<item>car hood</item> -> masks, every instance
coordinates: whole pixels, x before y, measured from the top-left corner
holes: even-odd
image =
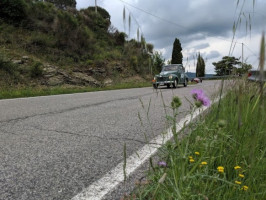
[[[158,75],[161,76],[169,76],[169,75],[174,73],[174,71],[164,71],[166,72],[162,72]]]

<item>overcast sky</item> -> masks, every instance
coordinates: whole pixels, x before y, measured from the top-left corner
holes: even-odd
[[[120,31],[126,32],[130,38],[137,38],[137,28],[139,27],[147,42],[153,44],[156,51],[160,51],[166,60],[171,59],[173,44],[175,37],[179,39],[181,43],[183,51],[183,64],[186,68],[186,71],[195,72],[196,57],[197,53],[201,54],[205,60],[206,66],[206,73],[214,73],[214,67],[211,63],[221,60],[222,57],[229,55],[230,48],[233,35],[233,25],[239,15],[243,1],[245,1],[243,9],[246,15],[241,15],[241,25],[236,32],[235,40],[232,56],[240,58],[242,54],[242,43],[244,43],[244,58],[248,64],[252,64],[254,68],[258,68],[258,62],[259,48],[262,32],[266,27],[266,0],[255,0],[254,11],[253,8],[253,0],[240,0],[237,7],[237,0],[97,0],[97,5],[107,10],[111,16],[112,25]],[[85,8],[95,5],[95,0],[77,0],[77,9]],[[128,24],[128,19],[125,30],[123,22],[123,10],[124,6],[126,10],[126,16],[131,15],[131,30],[129,35]],[[249,23],[249,14],[251,18],[251,31],[246,29],[246,22]]]

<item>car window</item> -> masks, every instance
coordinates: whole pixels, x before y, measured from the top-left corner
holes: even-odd
[[[169,65],[162,68],[164,69],[161,71],[173,71],[177,70],[177,67],[173,65]]]

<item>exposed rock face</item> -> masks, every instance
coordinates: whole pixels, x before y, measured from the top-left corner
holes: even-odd
[[[22,60],[25,62],[29,60],[30,59],[29,56],[22,56]]]
[[[48,78],[52,77],[56,75],[58,71],[57,67],[50,65],[46,65],[43,69],[43,71],[44,77]]]
[[[100,86],[100,83],[95,79],[91,76],[88,76],[86,73],[78,72],[69,73],[60,69],[59,69],[55,66],[50,65],[46,65],[43,69],[43,76],[48,80],[44,83],[50,86],[55,86],[64,84],[77,85],[88,86],[86,85],[96,86]]]
[[[64,82],[64,77],[62,76],[53,76],[55,77],[50,77],[47,82],[47,85],[52,86],[62,85]]]
[[[87,74],[79,72],[74,72],[71,77],[69,81],[73,84],[78,85],[85,85],[100,86],[100,83],[95,79],[91,76],[88,76]]]
[[[89,72],[94,75],[102,76],[105,77],[107,73],[106,70],[107,69],[101,68],[89,68]]]
[[[21,60],[12,60],[13,64],[23,64],[23,61]]]
[[[108,78],[104,80],[104,85],[107,86],[108,86],[112,85],[113,81],[109,78]]]

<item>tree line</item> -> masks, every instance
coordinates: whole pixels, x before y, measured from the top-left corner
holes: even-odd
[[[217,76],[231,75],[234,74],[240,75],[246,73],[250,70],[252,69],[252,65],[245,63],[240,62],[240,58],[237,58],[233,56],[224,56],[221,61],[211,63],[214,67],[215,72]],[[172,59],[167,63],[170,64],[181,64],[183,63],[183,59],[181,43],[179,39],[175,38],[173,45],[172,54]],[[199,52],[197,56],[196,71],[196,77],[204,77],[205,75],[205,67],[206,69],[205,61],[200,53]],[[158,72],[161,71],[162,67],[165,63],[165,59],[162,58],[162,54],[158,52],[155,52],[153,59],[155,65]]]

